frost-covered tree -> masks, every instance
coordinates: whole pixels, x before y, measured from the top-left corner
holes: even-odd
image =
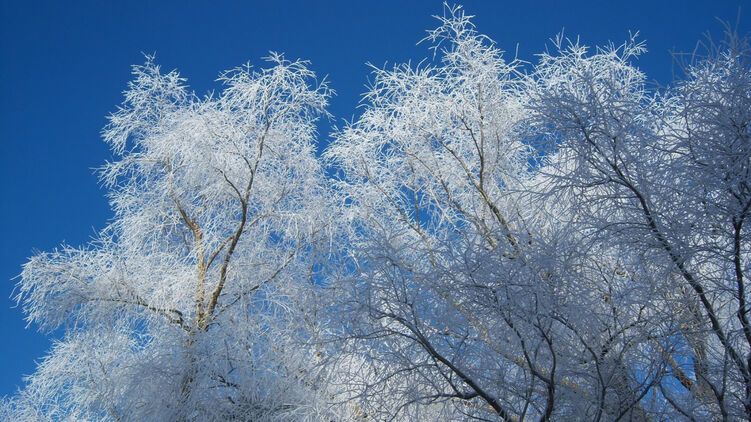
[[[494,44],[476,32],[460,9],[450,9],[441,26],[427,37],[443,55],[441,63],[419,67],[398,66],[392,70],[376,70],[372,88],[365,97],[368,107],[357,121],[341,130],[327,154],[345,174],[337,190],[347,199],[352,226],[353,260],[357,275],[349,286],[348,317],[357,323],[346,325],[350,348],[344,354],[362,355],[377,375],[357,392],[375,418],[403,413],[419,420],[423,405],[442,406],[446,415],[509,420],[551,415],[562,389],[559,383],[562,361],[576,359],[553,333],[555,324],[553,306],[561,299],[556,254],[565,262],[568,247],[551,248],[537,236],[553,236],[557,228],[520,193],[533,177],[536,152],[521,136],[527,114],[522,79],[515,62],[505,62]]]
[[[345,391],[375,419],[584,420],[741,420],[751,416],[750,349],[746,279],[749,242],[744,224],[751,203],[748,191],[751,83],[747,44],[731,34],[731,43],[688,67],[687,78],[668,91],[650,91],[644,74],[633,63],[645,46],[635,40],[595,50],[559,38],[529,74],[521,74],[519,63],[504,61],[495,43],[477,33],[460,8],[449,8],[438,29],[428,34],[440,62],[375,71],[362,116],[339,131],[326,156],[342,171],[337,190],[348,217],[352,275],[342,279],[344,320],[341,359],[347,364],[357,360],[361,377]]]
[[[102,134],[117,158],[100,169],[115,215],[110,225],[87,248],[68,247],[34,256],[23,268],[17,296],[30,322],[48,331],[60,329],[64,333],[18,395],[5,408],[17,420],[196,420],[329,420],[315,366],[314,336],[320,328],[307,311],[307,299],[311,297],[319,244],[327,237],[329,215],[323,173],[315,154],[316,119],[325,112],[330,91],[325,82],[317,84],[306,63],[272,54],[265,69],[253,70],[249,65],[223,73],[219,80],[225,85],[220,94],[200,98],[189,92],[177,72],[163,74],[150,57],[144,66],[136,66],[122,105],[110,118]]]
[[[580,230],[590,233],[592,244],[622,246],[622,255],[640,257],[635,268],[653,273],[649,286],[662,296],[647,311],[661,318],[652,324],[663,336],[650,335],[647,340],[654,345],[652,360],[661,355],[667,364],[665,377],[659,379],[649,399],[663,403],[669,413],[659,418],[706,420],[738,420],[751,418],[751,332],[746,275],[749,269],[751,240],[746,223],[751,205],[751,59],[748,41],[729,31],[725,45],[710,45],[709,52],[686,67],[686,77],[660,96],[645,90],[645,76],[626,61],[630,55],[638,52],[638,45],[620,52],[608,50],[589,56],[585,48],[574,44],[557,56],[543,55],[529,94],[533,125],[552,149],[546,173],[551,184],[545,186],[551,195],[575,196],[574,200],[586,205],[577,211],[581,218]]]
[[[635,63],[646,47],[636,39],[594,50],[559,36],[533,67],[505,58],[495,43],[477,32],[460,7],[447,8],[438,28],[428,33],[435,60],[375,70],[361,116],[336,132],[323,157],[331,167],[329,180],[315,150],[315,121],[324,111],[330,91],[325,83],[317,85],[306,65],[273,54],[266,69],[239,68],[223,74],[224,91],[201,99],[190,93],[177,73],[162,74],[151,59],[136,68],[122,108],[112,115],[103,135],[118,158],[101,170],[116,217],[88,248],[67,247],[33,257],[23,269],[17,297],[32,324],[65,333],[19,394],[0,406],[0,418],[26,420],[250,420],[254,421],[439,420],[735,421],[751,419],[751,322],[748,287],[751,241],[747,220],[751,207],[751,49],[746,40],[729,31],[727,44],[713,45],[685,66],[685,77],[667,89],[652,89]]]

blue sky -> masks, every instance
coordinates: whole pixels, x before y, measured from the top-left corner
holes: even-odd
[[[93,169],[112,157],[99,135],[107,114],[114,111],[130,78],[130,65],[143,63],[143,53],[155,53],[164,70],[178,69],[197,93],[220,88],[214,81],[219,72],[249,61],[258,65],[269,50],[284,52],[288,58],[307,58],[320,77],[326,76],[337,93],[329,110],[335,117],[331,124],[338,124],[358,113],[356,106],[369,76],[366,61],[378,66],[408,61],[417,62],[430,55],[426,45],[414,45],[437,23],[431,16],[442,12],[441,1],[384,0],[364,2],[355,1],[199,2],[195,1],[59,2],[0,0],[0,331],[0,396],[12,394],[50,346],[50,339],[31,326],[26,330],[22,312],[10,299],[21,266],[34,251],[49,251],[64,242],[76,246],[86,244],[112,215]],[[624,40],[630,31],[639,30],[650,51],[636,63],[652,78],[665,85],[672,80],[673,68],[669,50],[690,51],[707,30],[718,40],[723,29],[714,17],[735,21],[741,7],[740,33],[748,33],[751,28],[751,0],[586,2],[466,0],[462,3],[474,19],[479,31],[491,37],[503,49],[531,61],[560,30],[591,45]],[[330,124],[320,127],[324,144]]]

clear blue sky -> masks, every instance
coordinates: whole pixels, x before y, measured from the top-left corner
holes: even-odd
[[[50,2],[0,0],[0,325],[0,396],[10,394],[22,385],[22,375],[34,372],[35,361],[42,358],[51,344],[49,338],[24,325],[22,311],[9,300],[22,265],[35,250],[49,251],[63,242],[76,246],[87,243],[112,215],[93,170],[112,156],[98,135],[107,114],[115,109],[130,77],[130,65],[143,63],[142,52],[157,54],[157,61],[167,70],[177,68],[199,94],[219,87],[213,82],[219,72],[250,61],[257,64],[269,50],[285,52],[288,58],[307,58],[320,76],[326,75],[338,94],[331,103],[336,125],[353,116],[368,75],[367,61],[379,66],[429,57],[426,45],[415,45],[435,23],[431,16],[442,12],[441,1],[380,0],[376,1],[213,1],[102,1]],[[741,33],[747,33],[751,27],[751,0],[686,1],[489,1],[469,0],[462,2],[469,13],[475,15],[478,29],[495,40],[504,50],[513,52],[518,46],[520,59],[534,60],[534,54],[544,49],[548,40],[562,29],[590,45],[626,39],[629,30],[639,30],[650,51],[637,64],[652,78],[666,85],[673,78],[669,50],[691,51],[706,30],[721,39],[721,28],[714,17],[734,21],[741,6]],[[323,144],[330,125],[322,125]]]

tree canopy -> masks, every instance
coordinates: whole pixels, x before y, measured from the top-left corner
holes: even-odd
[[[24,267],[16,296],[30,322],[47,331],[61,329],[64,334],[18,394],[2,403],[0,417],[16,420],[239,420],[257,421],[406,420],[637,420],[747,420],[751,415],[751,326],[747,275],[751,261],[751,235],[746,223],[751,207],[751,46],[728,26],[727,38],[683,64],[684,75],[668,88],[655,88],[637,65],[645,45],[635,37],[619,45],[592,48],[559,36],[533,66],[506,57],[495,43],[478,32],[460,7],[448,8],[426,40],[436,53],[433,61],[374,69],[360,116],[335,131],[332,142],[319,151],[316,125],[333,93],[326,82],[318,82],[308,63],[272,53],[261,70],[246,65],[221,74],[222,92],[198,98],[176,72],[162,73],[152,56],[134,70],[123,104],[111,115],[102,135],[118,158],[99,169],[116,217],[87,247],[67,247],[33,256]]]

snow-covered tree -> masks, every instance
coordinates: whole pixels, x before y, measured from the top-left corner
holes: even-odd
[[[428,33],[435,59],[374,71],[362,114],[335,133],[321,160],[315,152],[315,122],[324,112],[330,91],[325,83],[316,85],[306,63],[271,55],[267,69],[238,68],[222,75],[223,92],[198,99],[176,73],[162,74],[151,58],[136,68],[124,102],[102,133],[118,158],[101,169],[116,217],[90,246],[38,254],[24,266],[17,297],[32,324],[65,333],[16,397],[0,404],[0,418],[26,420],[250,420],[254,421],[413,420],[589,421],[744,420],[751,418],[751,322],[747,276],[751,262],[751,235],[746,220],[751,209],[751,48],[746,40],[729,31],[727,41],[685,65],[685,77],[666,89],[651,88],[635,63],[646,47],[634,37],[622,44],[592,49],[559,36],[534,66],[506,59],[494,42],[478,32],[460,7],[446,7],[438,28]]]
[[[123,105],[111,115],[102,135],[117,157],[101,169],[101,179],[108,188],[115,219],[87,248],[68,247],[35,256],[24,266],[17,297],[30,322],[48,331],[61,329],[64,334],[28,381],[27,387],[5,407],[20,420],[321,420],[329,417],[315,373],[315,345],[308,347],[319,328],[304,309],[312,290],[318,244],[327,237],[329,215],[322,168],[315,156],[316,121],[325,111],[330,91],[325,82],[317,84],[306,63],[271,54],[264,69],[254,70],[248,65],[222,74],[223,92],[202,99],[189,92],[177,72],[163,74],[150,57],[144,66],[135,66]]]
[[[554,256],[543,262],[535,256],[545,244],[533,240],[539,232],[556,229],[538,214],[545,210],[524,206],[525,198],[517,194],[532,175],[535,151],[520,134],[526,117],[523,84],[515,62],[505,62],[494,44],[476,32],[461,9],[450,9],[441,26],[427,37],[443,55],[439,65],[398,66],[391,70],[376,70],[372,87],[365,97],[368,107],[357,121],[341,130],[327,154],[345,174],[337,189],[349,205],[356,276],[349,287],[348,318],[357,323],[347,324],[350,349],[344,353],[364,354],[378,375],[371,383],[364,383],[360,395],[371,404],[369,412],[378,415],[395,415],[401,411],[419,419],[419,408],[426,404],[448,406],[450,413],[480,418],[524,418],[535,414],[550,415],[555,403],[559,361],[566,359],[558,349],[560,340],[549,336],[554,322],[550,308],[557,299]]]
[[[592,244],[622,246],[621,256],[640,257],[635,267],[653,274],[649,286],[663,297],[651,303],[648,312],[660,318],[650,325],[664,334],[647,338],[654,346],[652,361],[661,356],[667,364],[665,377],[659,379],[651,399],[662,400],[670,413],[659,418],[738,420],[751,418],[751,331],[746,274],[749,267],[750,234],[745,224],[751,204],[750,178],[751,154],[751,50],[746,40],[728,30],[726,45],[710,45],[709,52],[686,67],[686,77],[662,95],[650,94],[645,88],[645,76],[626,61],[641,48],[636,44],[619,51],[609,49],[588,57],[584,47],[572,45],[557,56],[543,55],[531,91],[530,106],[536,131],[548,141],[551,151],[548,192],[553,195],[575,196],[574,200],[586,205],[577,211],[581,218],[580,230],[590,233]]]

